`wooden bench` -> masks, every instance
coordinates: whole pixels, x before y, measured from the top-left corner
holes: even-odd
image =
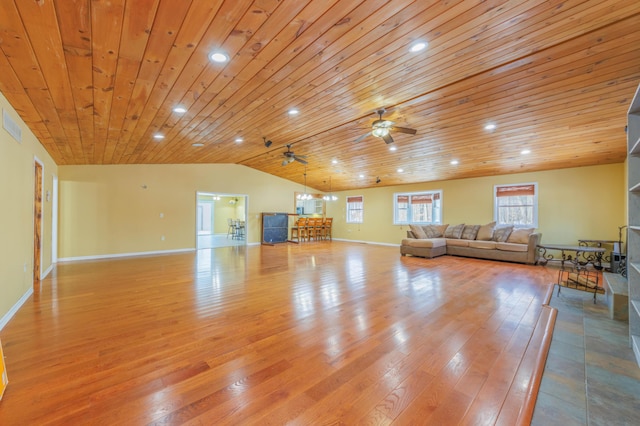
[[[626,321],[628,320],[628,284],[626,278],[619,274],[604,272],[603,274],[604,278],[603,282],[605,290],[607,304],[610,318],[612,319]]]

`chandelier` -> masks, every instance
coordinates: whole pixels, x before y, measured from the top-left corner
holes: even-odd
[[[322,197],[326,201],[335,201],[339,198],[338,197],[332,194],[331,181],[331,177],[330,175],[329,182],[329,194]]]
[[[306,167],[305,165],[304,180],[304,192],[303,194],[299,194],[295,197],[299,200],[309,200],[313,198],[313,196],[312,195],[307,193],[306,182],[306,175],[307,177],[306,171]]]

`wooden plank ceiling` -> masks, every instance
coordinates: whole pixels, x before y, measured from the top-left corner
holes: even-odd
[[[238,163],[302,184],[306,167],[298,162],[281,166],[287,143],[296,154],[306,155],[308,186],[327,191],[329,177],[337,190],[621,162],[625,160],[625,114],[640,78],[640,3],[636,0],[546,1],[272,0],[109,0],[1,0],[0,5],[0,89],[58,164]],[[386,108],[385,118],[418,131],[416,135],[393,132],[395,152],[381,139],[371,136],[354,141],[369,130],[379,108]],[[207,58],[215,48],[226,52],[232,60],[221,65]],[[415,54],[408,49],[416,40],[428,41],[428,48]],[[171,110],[179,104],[188,110],[182,115]],[[497,125],[493,131],[483,129],[488,122]],[[293,117],[287,111],[295,107],[301,112]],[[273,142],[267,149],[263,137]]]

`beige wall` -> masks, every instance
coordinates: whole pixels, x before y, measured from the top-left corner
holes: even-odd
[[[244,166],[228,164],[192,164],[188,165],[118,165],[96,166],[60,166],[60,225],[59,258],[67,258],[188,249],[195,249],[196,192],[223,194],[244,194],[248,196],[247,211],[247,230],[249,243],[260,243],[261,212],[293,212],[293,192],[302,190],[303,186]],[[234,206],[234,214],[238,219],[243,214],[242,207]],[[221,216],[226,216],[228,212],[222,212]]]
[[[327,203],[327,216],[334,216],[333,237],[342,239],[397,244],[406,236],[406,226],[393,225],[393,192],[408,192],[443,189],[443,223],[454,224],[462,223],[473,224],[484,224],[493,220],[493,185],[500,184],[538,182],[539,230],[543,235],[543,243],[576,244],[578,239],[618,239],[618,227],[626,224],[626,201],[625,164],[617,164],[478,178],[454,180],[352,191],[340,192],[338,201]],[[364,223],[359,225],[345,224],[346,198],[350,195],[364,195]]]
[[[0,320],[4,317],[22,296],[32,288],[33,284],[32,274],[33,254],[34,158],[38,158],[43,163],[44,191],[52,193],[53,176],[58,174],[57,166],[22,120],[0,92],[0,106],[20,125],[22,132],[22,143],[17,142],[0,124],[0,198],[1,202],[0,215]],[[52,264],[51,236],[52,224],[51,197],[49,202],[43,199],[42,234],[42,272],[48,271]]]

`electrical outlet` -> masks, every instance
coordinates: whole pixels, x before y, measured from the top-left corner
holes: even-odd
[[[161,241],[164,241],[165,240],[165,236],[163,234],[161,237]]]
[[[23,269],[24,267],[24,272],[27,272],[27,261],[26,263],[25,261],[24,265]]]
[[[160,213],[159,216],[160,218],[164,218],[164,213]]]

